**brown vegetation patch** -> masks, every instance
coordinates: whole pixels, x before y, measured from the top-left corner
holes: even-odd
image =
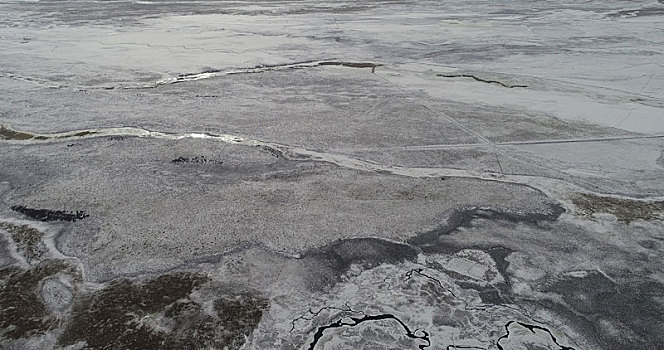
[[[642,201],[627,199],[608,197],[604,197],[583,193],[579,193],[572,198],[573,203],[583,215],[590,216],[599,212],[611,214],[617,217],[619,221],[626,223],[639,219],[646,220],[651,220],[659,218],[664,210],[664,201]]]

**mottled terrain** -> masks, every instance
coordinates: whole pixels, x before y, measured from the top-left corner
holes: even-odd
[[[663,39],[664,3],[643,1],[454,1],[444,2],[364,1],[0,1],[0,349],[500,349],[664,349],[664,110]]]

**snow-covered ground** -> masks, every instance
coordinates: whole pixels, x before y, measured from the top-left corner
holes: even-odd
[[[664,270],[664,4],[660,1],[167,1],[0,1],[0,348],[135,349],[161,348],[302,349],[663,349]]]

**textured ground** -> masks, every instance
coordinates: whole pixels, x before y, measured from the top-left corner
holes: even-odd
[[[664,349],[664,77],[661,72],[664,5],[660,2],[517,1],[496,4],[482,1],[419,2],[383,1],[311,2],[289,1],[42,1],[0,1],[0,243],[0,349],[246,349]]]

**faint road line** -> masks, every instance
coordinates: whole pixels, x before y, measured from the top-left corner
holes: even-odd
[[[659,135],[625,136],[606,137],[586,138],[561,139],[543,140],[521,141],[516,141],[496,143],[496,145],[517,145],[540,144],[552,144],[573,143],[596,142],[615,141],[626,140],[645,139],[664,138],[664,135],[657,134]]]
[[[518,141],[513,141],[494,143],[490,144],[496,146],[509,146],[528,145],[551,144],[582,143],[601,142],[630,140],[651,139],[664,138],[664,134],[658,134],[656,135],[626,136],[605,137],[585,138],[557,139],[534,140]],[[481,143],[471,143],[467,144],[445,144],[408,146],[387,148],[371,149],[367,148],[366,151],[373,150],[436,150],[460,148],[465,148],[486,147],[490,145]],[[362,149],[347,149],[350,150],[364,150]]]

